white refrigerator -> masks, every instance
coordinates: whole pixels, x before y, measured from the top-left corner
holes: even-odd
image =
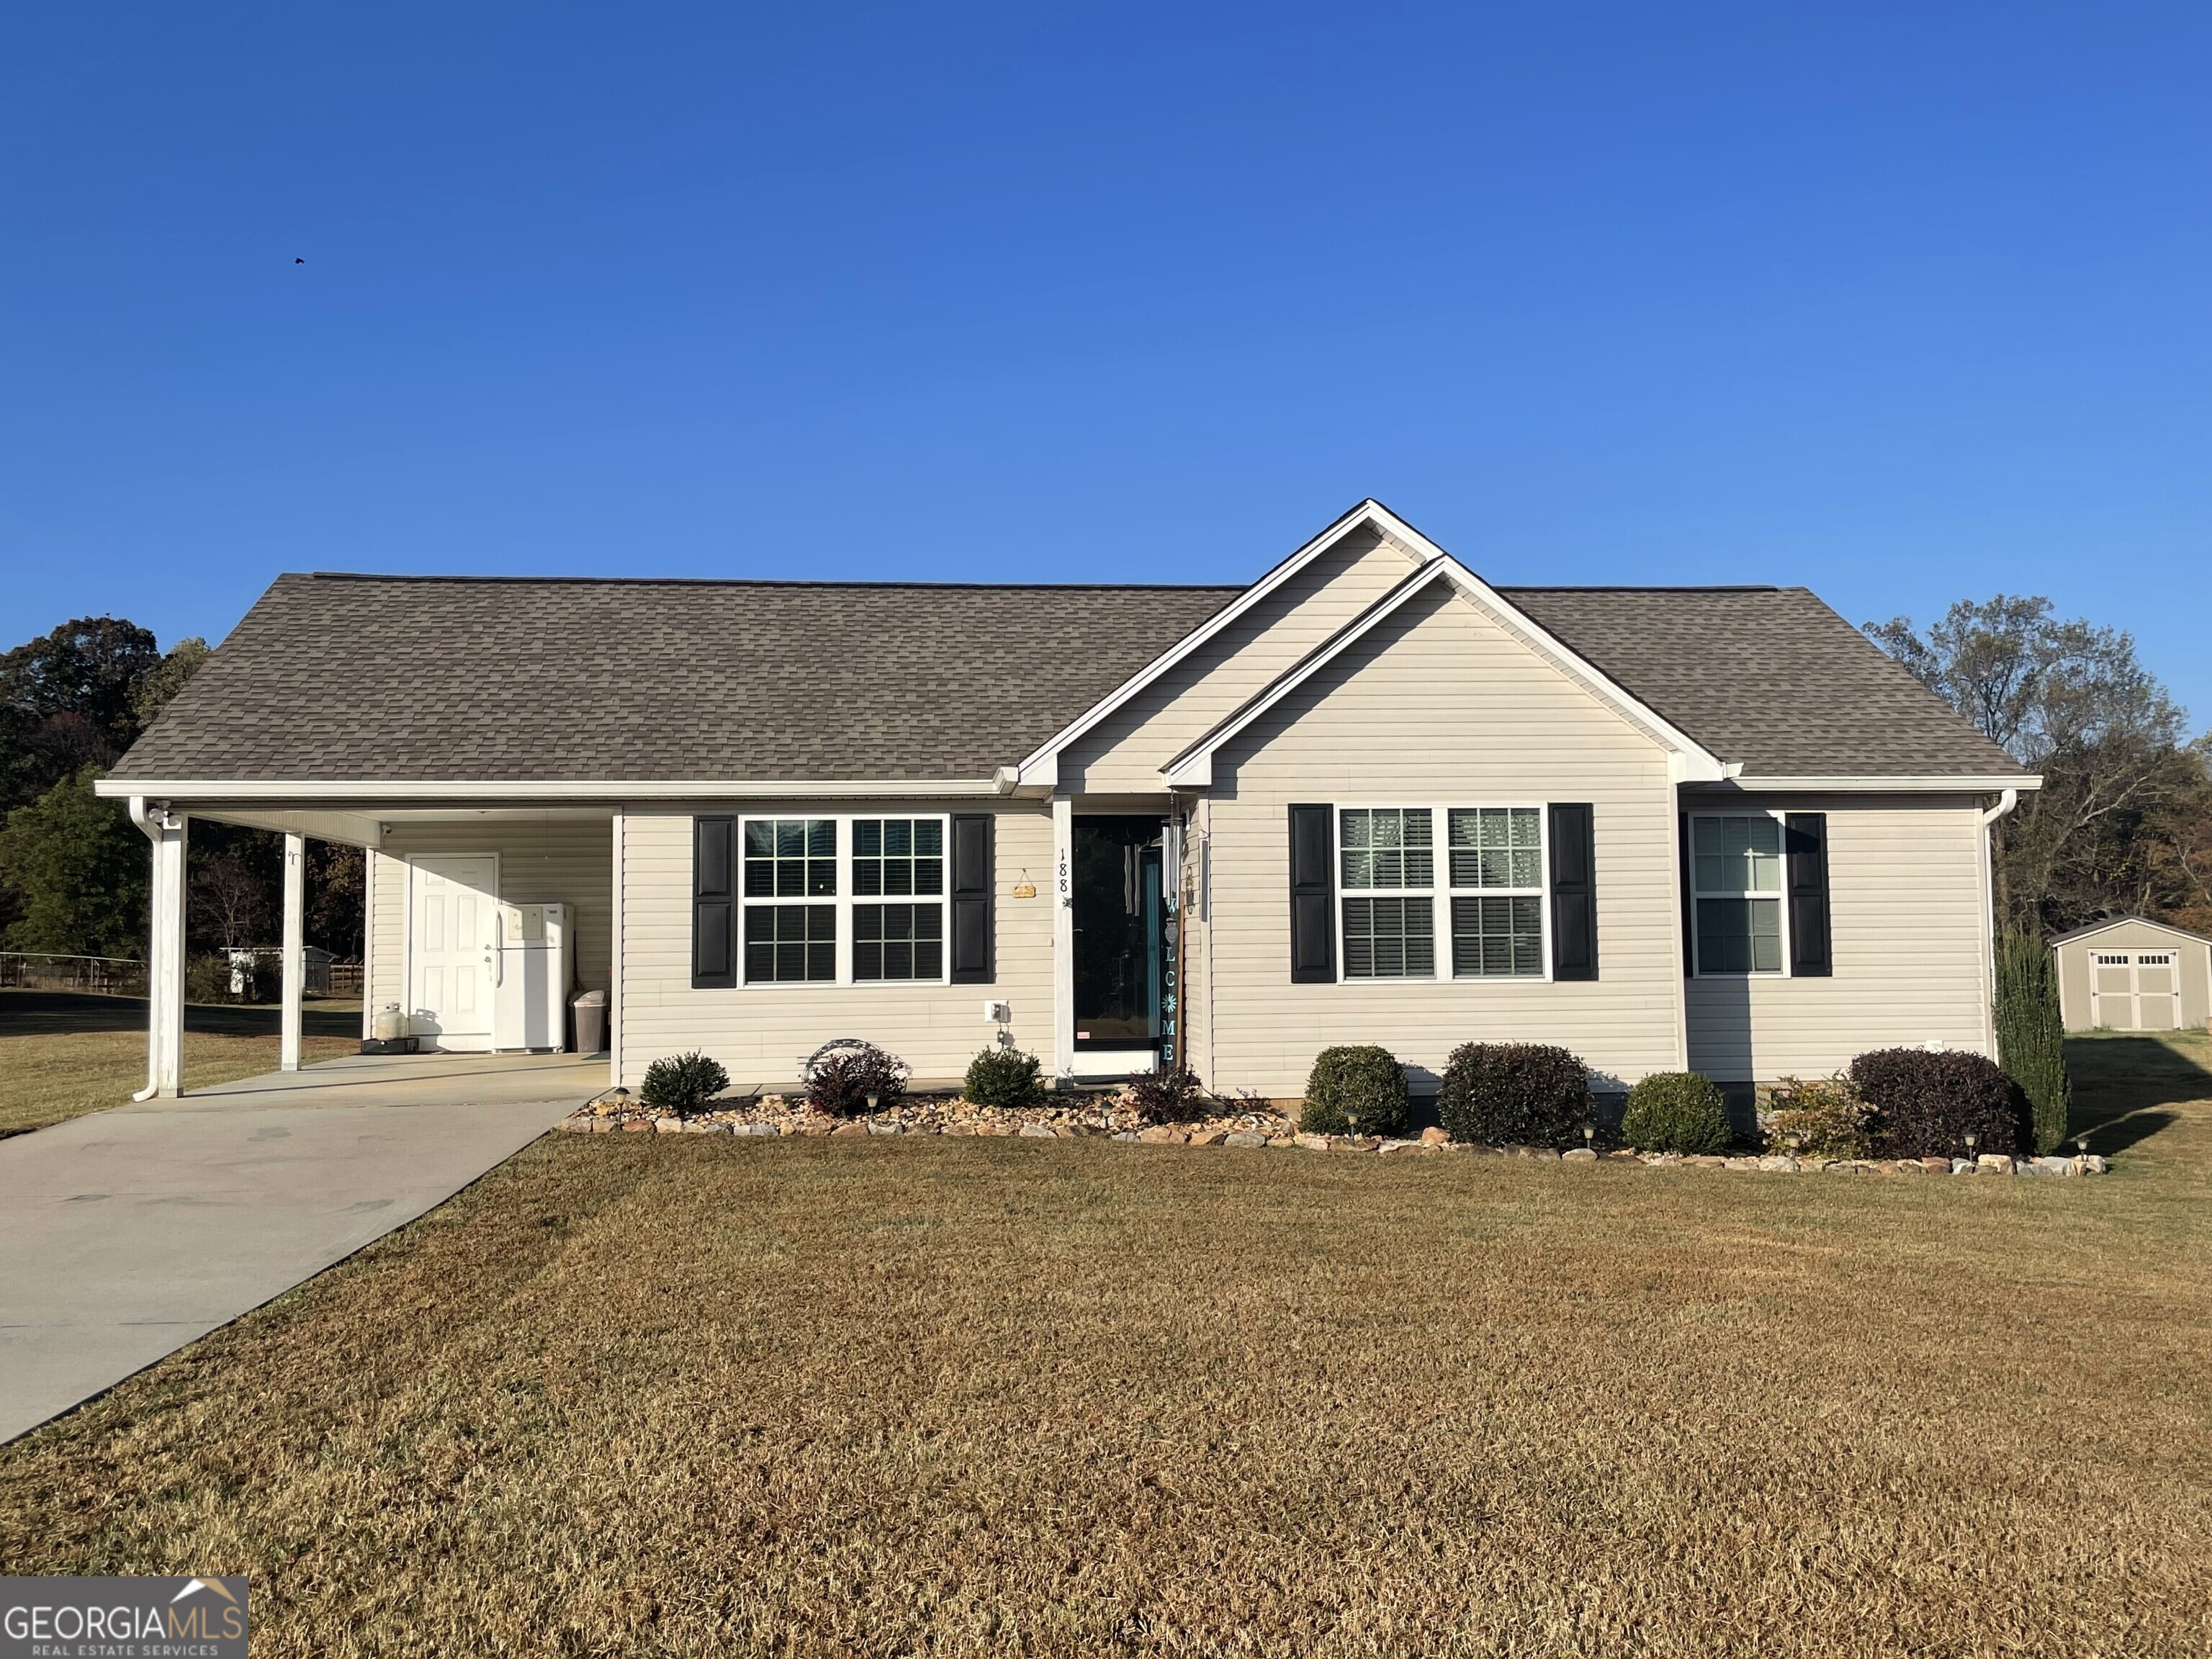
[[[500,945],[495,988],[492,1048],[500,1050],[559,1050],[566,1047],[569,994],[573,979],[573,911],[562,902],[501,904],[500,908]]]

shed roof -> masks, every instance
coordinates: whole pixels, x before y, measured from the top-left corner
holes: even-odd
[[[2051,942],[2054,947],[2083,939],[2124,925],[2138,925],[2199,944],[2212,944],[2206,937],[2166,923],[2133,915],[2107,917],[2054,937]]]

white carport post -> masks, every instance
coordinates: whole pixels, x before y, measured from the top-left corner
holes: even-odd
[[[130,816],[151,842],[150,934],[148,973],[149,1018],[148,1086],[133,1098],[177,1097],[181,1092],[185,949],[185,902],[188,818],[161,803],[149,803],[141,796],[130,799]]]
[[[305,837],[288,832],[284,837],[282,954],[282,1006],[280,1035],[280,1072],[295,1072],[301,1069],[304,962],[303,938]]]

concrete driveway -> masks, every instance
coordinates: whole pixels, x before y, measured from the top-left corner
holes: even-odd
[[[0,1442],[20,1435],[324,1269],[452,1196],[606,1086],[606,1062],[568,1055],[349,1057],[222,1085],[172,1101],[125,1106],[0,1141]]]

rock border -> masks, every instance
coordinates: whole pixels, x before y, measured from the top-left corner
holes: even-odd
[[[1889,1176],[1948,1176],[2051,1177],[2105,1175],[2111,1166],[2100,1154],[2019,1158],[1984,1153],[1974,1158],[1821,1160],[1781,1155],[1687,1156],[1668,1153],[1455,1143],[1442,1128],[1431,1127],[1414,1139],[1326,1135],[1300,1132],[1279,1114],[1259,1109],[1224,1114],[1179,1124],[1147,1125],[1119,1096],[1098,1095],[1080,1104],[1011,1109],[981,1106],[954,1097],[914,1097],[868,1117],[841,1120],[815,1112],[802,1099],[771,1095],[688,1118],[655,1113],[623,1091],[612,1091],[588,1103],[555,1127],[568,1133],[705,1133],[764,1138],[950,1135],[1043,1139],[1101,1138],[1127,1143],[1357,1152],[1380,1156],[1447,1154],[1565,1164],[1632,1164],[1657,1170],[1705,1169],[1766,1173]]]

